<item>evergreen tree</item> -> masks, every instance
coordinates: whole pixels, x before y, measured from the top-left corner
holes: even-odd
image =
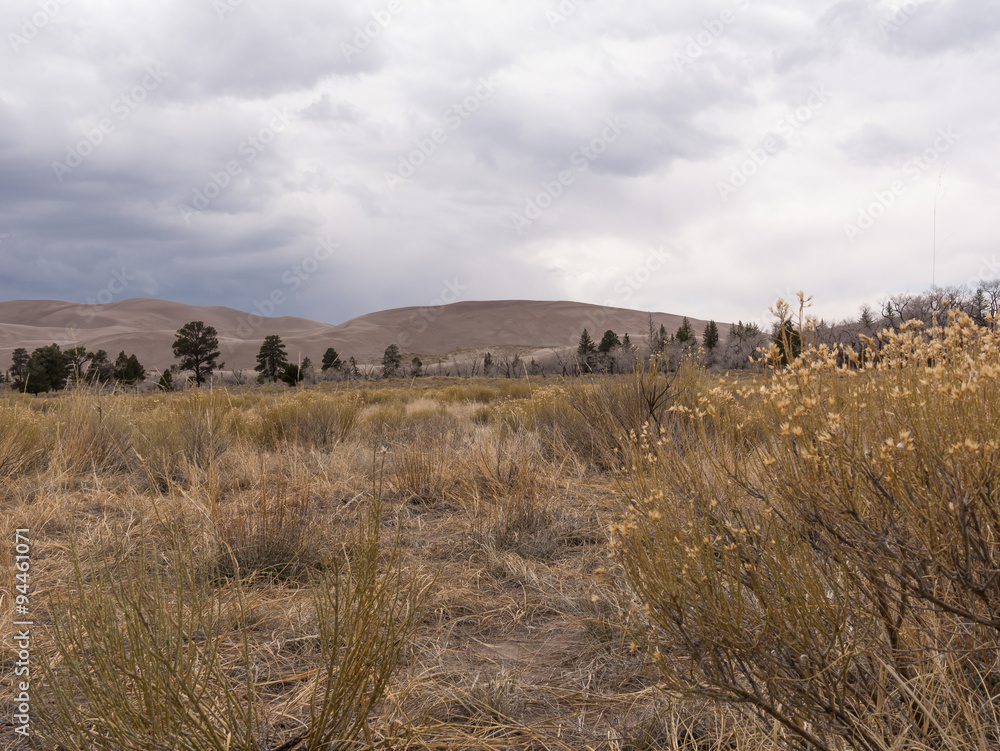
[[[353,378],[360,378],[361,374],[356,361],[355,357],[351,356],[348,362],[349,375]]]
[[[27,366],[30,359],[30,355],[24,347],[18,347],[12,353],[12,362],[10,371],[14,384],[14,388],[21,388],[27,373]]]
[[[627,350],[631,349],[632,345],[627,331],[622,338],[622,347]]]
[[[383,378],[388,378],[394,376],[397,372],[402,363],[402,356],[398,347],[396,344],[389,344],[385,350],[382,361],[382,374]]]
[[[607,330],[604,334],[600,343],[597,348],[598,352],[602,354],[607,354],[614,348],[621,346],[621,342],[613,330]]]
[[[222,366],[216,362],[220,355],[217,333],[215,327],[207,326],[201,321],[194,321],[186,324],[178,331],[173,347],[174,356],[179,360],[179,369],[193,371],[196,388],[209,378],[214,370]]]
[[[257,358],[257,364],[254,369],[259,373],[258,380],[262,382],[266,380],[275,382],[284,375],[285,369],[288,364],[286,350],[279,335],[267,335],[261,346]]]
[[[168,369],[163,371],[158,382],[157,386],[160,391],[168,392],[173,391],[174,386],[171,371]]]
[[[85,347],[81,346],[77,346],[73,348],[65,351],[64,354],[70,379],[75,383],[78,383],[86,380],[88,360],[88,354]]]
[[[56,343],[47,346],[36,348],[32,353],[26,365],[25,380],[21,387],[22,391],[34,394],[63,389],[66,385],[68,374],[65,355]]]
[[[324,372],[332,368],[339,371],[343,366],[339,355],[333,347],[329,347],[325,352],[322,359],[321,370]]]
[[[488,376],[493,365],[493,359],[491,354],[488,350],[484,355],[483,364],[483,375]]]
[[[781,354],[781,361],[783,365],[786,365],[792,360],[796,359],[801,354],[802,346],[802,339],[799,332],[790,320],[786,320],[783,327],[778,327],[774,335],[773,340],[778,347]]]
[[[119,383],[123,385],[132,385],[140,382],[144,380],[146,375],[145,371],[134,354],[127,356],[121,351],[113,367],[112,374],[113,378]]]
[[[719,344],[719,334],[717,326],[718,325],[711,319],[704,329],[702,340],[703,346],[710,351]]]
[[[95,352],[91,352],[87,354],[88,367],[86,373],[86,383],[107,383],[111,381],[113,377],[113,366],[109,359],[105,350],[101,349]]]
[[[412,374],[415,376],[421,376],[423,364],[419,357],[414,356],[411,362]]]
[[[658,343],[657,351],[663,352],[665,347],[668,342],[668,336],[670,336],[667,331],[664,325],[661,323],[659,330],[657,339]],[[672,336],[670,340],[672,343]]]
[[[597,349],[593,340],[585,327],[582,333],[579,342],[577,350],[577,358],[580,369],[586,371],[593,371],[596,359]]]
[[[303,380],[303,369],[297,364],[286,364],[283,372],[280,378],[285,383],[290,386],[295,386]]]
[[[683,344],[693,341],[695,334],[688,318],[684,317],[681,325],[676,333],[676,341]]]

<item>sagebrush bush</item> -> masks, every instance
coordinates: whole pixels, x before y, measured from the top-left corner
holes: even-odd
[[[996,685],[1000,679],[1000,466],[1000,336],[995,329],[976,326],[966,315],[952,314],[946,326],[926,331],[912,325],[872,343],[865,365],[824,347],[808,348],[785,369],[776,357],[768,380],[756,389],[736,383],[716,387],[691,406],[673,405],[676,423],[668,428],[649,426],[637,437],[635,462],[622,482],[635,508],[615,532],[629,583],[644,604],[647,629],[642,636],[670,689],[687,697],[706,697],[738,705],[775,727],[785,746],[805,749],[992,748],[998,745]],[[746,424],[756,426],[750,444],[740,434]]]

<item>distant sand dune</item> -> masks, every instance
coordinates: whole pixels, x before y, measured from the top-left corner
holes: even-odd
[[[48,300],[25,300],[0,302],[0,369],[9,368],[11,352],[18,346],[31,350],[54,342],[64,348],[80,344],[90,350],[105,349],[112,361],[121,350],[135,354],[147,369],[163,370],[173,364],[172,346],[177,330],[189,321],[200,320],[218,329],[222,359],[228,368],[252,368],[263,337],[276,333],[283,339],[291,361],[305,356],[318,363],[327,348],[333,346],[345,360],[352,355],[361,363],[379,360],[388,344],[396,343],[408,360],[415,354],[429,362],[452,355],[502,347],[520,347],[527,356],[542,355],[544,350],[575,347],[584,327],[597,342],[608,328],[621,336],[627,332],[635,343],[645,343],[648,326],[647,312],[564,301],[469,301],[434,307],[408,307],[367,314],[336,325],[294,317],[264,318],[221,306],[194,306],[156,299],[136,298],[99,306]],[[674,333],[682,322],[681,315],[652,313],[654,324]],[[699,336],[707,321],[690,318]],[[728,334],[729,324],[719,324],[722,339]]]

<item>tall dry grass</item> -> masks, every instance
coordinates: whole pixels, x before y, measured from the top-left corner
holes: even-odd
[[[427,591],[427,580],[407,575],[399,566],[399,536],[383,545],[381,496],[376,490],[341,549],[326,560],[322,570],[309,577],[309,601],[294,637],[284,640],[311,644],[310,668],[282,680],[293,685],[281,702],[267,701],[271,682],[262,677],[273,655],[274,643],[256,630],[257,613],[269,598],[237,574],[220,585],[217,566],[202,566],[190,530],[174,527],[166,550],[145,534],[122,561],[103,556],[74,554],[69,589],[52,597],[49,607],[54,653],[41,652],[45,688],[36,694],[34,737],[43,748],[153,751],[159,749],[284,751],[356,747],[368,743],[368,723],[401,659]]]

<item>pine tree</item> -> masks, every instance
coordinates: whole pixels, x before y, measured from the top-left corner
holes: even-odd
[[[267,335],[257,355],[257,364],[254,369],[259,373],[258,380],[262,382],[266,380],[275,382],[282,377],[288,364],[286,350],[279,335]]]
[[[78,383],[86,379],[87,370],[88,354],[85,347],[81,346],[77,346],[64,352],[65,357],[70,377],[74,383]]]
[[[385,350],[382,361],[382,374],[383,378],[388,378],[395,375],[402,363],[402,357],[399,348],[396,344],[389,344]]]
[[[32,353],[26,364],[25,378],[19,388],[23,391],[34,394],[47,392],[51,390],[62,390],[66,386],[68,375],[68,369],[65,356],[58,345],[54,343],[48,346],[36,348]]]
[[[326,350],[323,356],[321,366],[321,371],[325,372],[331,368],[338,371],[344,366],[336,350],[332,346]]]
[[[692,327],[688,318],[684,317],[681,325],[676,333],[676,341],[682,344],[685,344],[694,339],[694,332]]]
[[[280,378],[283,382],[290,386],[295,386],[303,380],[303,369],[297,364],[286,364]]]
[[[12,362],[10,371],[14,384],[14,388],[22,388],[24,380],[27,373],[27,366],[30,359],[30,355],[24,347],[18,347],[12,353]]]
[[[779,349],[781,356],[781,364],[786,365],[800,356],[802,348],[802,338],[799,332],[790,320],[786,320],[783,326],[777,328],[774,335],[773,340]]]
[[[586,328],[582,331],[577,350],[577,359],[580,369],[584,371],[593,371],[597,353],[597,349]]]
[[[119,383],[123,385],[132,385],[140,382],[144,380],[146,375],[145,371],[134,354],[127,356],[121,351],[113,367],[112,374],[113,378]]]
[[[160,391],[169,392],[173,391],[174,388],[172,375],[171,371],[168,369],[163,371],[158,382],[157,386]]]
[[[111,381],[113,377],[113,365],[109,360],[105,350],[101,349],[94,352],[88,353],[86,357],[89,364],[86,373],[86,383],[107,383]]]
[[[621,346],[621,342],[613,330],[607,330],[604,334],[600,343],[597,348],[598,352],[605,354],[609,353],[614,348]]]
[[[220,355],[217,333],[215,327],[207,326],[201,321],[194,321],[186,324],[178,331],[173,347],[174,357],[180,360],[179,369],[193,371],[196,388],[212,376],[213,371],[222,366],[216,362]]]
[[[419,376],[422,374],[422,370],[423,364],[419,357],[414,356],[411,361],[412,374],[415,376]]]
[[[710,351],[719,344],[719,334],[717,326],[718,325],[711,319],[704,329],[702,340],[703,346]]]
[[[632,345],[627,331],[622,338],[622,347],[627,350],[631,349]]]

